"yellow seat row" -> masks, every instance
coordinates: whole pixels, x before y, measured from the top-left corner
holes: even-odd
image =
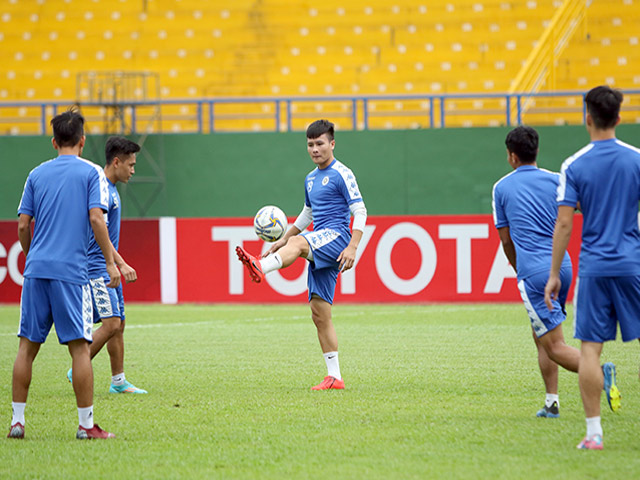
[[[238,0],[232,3],[225,0],[96,0],[71,4],[65,0],[48,0],[33,7],[24,2],[8,2],[0,16],[0,61],[4,67],[0,77],[0,101],[42,100],[71,101],[88,99],[90,85],[76,86],[78,72],[132,71],[158,73],[160,97],[167,99],[236,96],[262,96],[484,93],[505,92],[560,5],[561,0],[351,0],[326,0],[320,4],[282,0]],[[627,0],[594,0],[589,7],[585,27],[581,26],[558,61],[553,77],[543,88],[584,89],[593,84],[606,82],[628,89],[640,84],[640,3]],[[505,121],[488,101],[447,103],[451,119],[445,124],[465,126]],[[241,125],[250,129],[274,129],[273,119],[264,118],[263,106],[238,105],[219,125]],[[373,127],[424,126],[424,114],[404,113],[393,119],[393,108],[384,115],[370,117]],[[195,125],[193,119],[173,125],[179,113],[167,114],[169,130],[189,131]],[[485,113],[468,113],[474,109],[487,109]],[[348,111],[344,121],[351,122]]]

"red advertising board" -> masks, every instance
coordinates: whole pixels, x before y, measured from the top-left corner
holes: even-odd
[[[520,300],[513,269],[507,264],[491,215],[459,215],[455,216],[377,216],[368,218],[365,234],[358,250],[356,268],[339,276],[335,299],[339,302],[496,302]],[[306,262],[300,259],[292,267],[266,275],[266,284],[252,284],[234,253],[235,245],[242,245],[250,252],[257,255],[269,247],[255,237],[247,219],[178,219],[176,225],[178,251],[177,294],[178,301],[197,302],[296,302],[306,300]],[[572,258],[577,259],[581,218],[577,216],[576,227],[570,247]]]
[[[130,301],[160,301],[159,239],[158,220],[123,220],[121,228],[120,252],[125,260],[137,271],[139,281],[123,286],[125,300]],[[0,221],[0,303],[16,303],[20,302],[20,296],[25,258],[19,243],[17,235],[17,220],[15,221]]]
[[[520,301],[514,273],[503,253],[491,215],[456,215],[452,216],[370,216],[359,248],[356,266],[339,276],[335,299],[339,302],[390,302],[394,303],[455,302],[503,302]],[[268,274],[265,284],[252,284],[235,254],[235,245],[242,245],[251,253],[258,254],[269,248],[253,234],[251,218],[212,218],[184,219],[165,218],[158,220],[123,220],[120,250],[123,256],[138,272],[139,281],[125,286],[126,301],[199,302],[206,303],[229,302],[273,303],[280,302],[300,302],[306,300],[306,262],[300,258],[289,268]],[[24,259],[17,241],[16,222],[0,222],[0,303],[18,303]],[[576,214],[573,234],[569,249],[576,274],[582,216]]]

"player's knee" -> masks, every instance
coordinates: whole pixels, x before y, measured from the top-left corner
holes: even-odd
[[[331,317],[330,312],[328,313],[322,309],[314,308],[312,305],[312,319],[317,328],[321,328],[326,326],[331,323]]]
[[[116,317],[111,317],[102,321],[103,324],[101,328],[104,328],[109,337],[113,336],[120,328],[120,318]]]
[[[299,255],[303,253],[308,249],[308,245],[306,240],[302,236],[296,235],[288,239],[287,244],[290,248],[294,248]]]

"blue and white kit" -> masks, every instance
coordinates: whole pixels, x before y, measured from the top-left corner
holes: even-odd
[[[354,228],[363,229],[366,218],[366,209],[353,172],[343,164],[334,158],[328,167],[322,169],[316,168],[305,177],[305,206],[294,225],[302,231],[313,221],[314,231],[300,234],[309,242],[310,250],[308,273],[309,301],[314,294],[332,304],[340,265],[337,260],[340,254],[348,245],[351,239],[351,233],[349,228],[351,212],[364,210],[365,214],[361,225],[354,224]]]
[[[559,184],[560,175],[540,168],[534,165],[523,165],[494,183],[492,201],[494,221],[496,228],[508,227],[516,252],[518,287],[536,336],[540,337],[563,322],[566,318],[565,304],[572,277],[572,267],[569,255],[565,253],[561,270],[562,287],[558,300],[553,302],[555,307],[550,313],[544,302],[544,290],[549,274],[551,263],[553,233],[557,214],[556,192]]]
[[[82,338],[91,341],[91,313],[88,285],[89,281],[87,259],[90,232],[89,209],[98,208],[106,211],[108,206],[108,191],[107,180],[102,169],[93,163],[73,155],[63,155],[37,166],[28,176],[17,213],[28,215],[35,219],[34,232],[26,260],[21,304],[20,335],[36,343],[44,342],[52,324],[56,323],[56,330],[60,343]]]
[[[93,320],[97,323],[104,318],[119,317],[124,321],[124,303],[122,289],[122,284],[115,288],[109,288],[105,285],[111,280],[107,273],[105,258],[91,231],[89,246],[89,270],[90,284],[93,302]],[[120,197],[116,185],[107,178],[108,186],[108,208],[106,219],[110,239],[116,251],[119,247],[119,242],[121,222],[121,206]]]
[[[575,337],[584,341],[602,342],[615,339],[616,323],[619,323],[623,341],[640,338],[640,232],[638,226],[638,203],[640,199],[640,150],[617,139],[594,141],[566,160],[562,165],[560,183],[557,190],[557,205],[575,207],[579,204],[583,215],[582,242],[579,264],[579,277],[576,289],[575,310]]]

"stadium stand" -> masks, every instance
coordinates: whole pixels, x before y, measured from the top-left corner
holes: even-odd
[[[100,0],[81,2],[73,0],[7,0],[0,15],[0,59],[4,67],[0,79],[0,101],[82,100],[88,93],[77,89],[77,73],[89,71],[157,71],[162,99],[195,99],[205,97],[305,96],[343,95],[494,93],[507,91],[562,0],[439,0],[423,2],[412,0],[365,0],[317,2],[276,0]],[[628,89],[640,84],[638,33],[640,29],[640,2],[632,0],[592,0],[585,25],[579,28],[558,60],[554,83],[542,89],[584,89],[591,84],[606,83]],[[504,124],[504,99],[485,98],[447,101],[447,125]],[[423,101],[371,101],[370,128],[426,127]],[[218,125],[256,130],[273,129],[273,104],[217,105]],[[314,116],[323,111],[340,112],[350,118],[351,102],[291,105],[303,123],[305,115]],[[166,128],[173,131],[189,130],[190,124],[168,123]],[[1,115],[29,116],[29,107]],[[483,116],[466,114],[482,108]]]

